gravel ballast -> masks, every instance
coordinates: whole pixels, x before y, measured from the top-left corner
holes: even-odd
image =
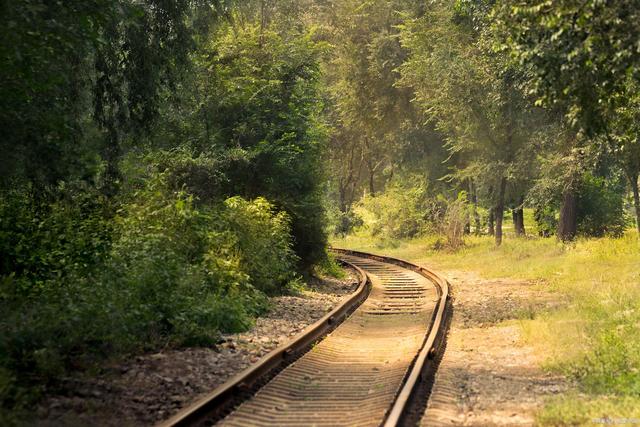
[[[298,294],[270,298],[271,311],[257,319],[254,326],[247,332],[223,335],[220,341],[210,348],[169,349],[152,354],[138,356],[126,362],[111,366],[98,376],[78,376],[64,380],[61,391],[44,399],[37,409],[38,425],[65,426],[89,425],[94,426],[127,426],[152,425],[170,416],[183,407],[191,403],[254,363],[270,351],[292,339],[298,333],[333,309],[357,288],[356,274],[350,271],[345,279],[324,278],[312,280],[307,289]]]

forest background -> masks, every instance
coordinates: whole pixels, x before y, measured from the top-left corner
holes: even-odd
[[[503,243],[505,212],[513,218],[513,236],[557,237],[569,251],[577,238],[613,238],[625,243],[623,254],[638,254],[630,228],[640,229],[640,163],[639,8],[628,3],[590,0],[579,2],[460,0],[454,2],[394,0],[175,0],[63,1],[27,0],[0,4],[0,266],[0,396],[4,418],[26,406],[67,371],[88,369],[106,358],[122,357],[166,346],[208,345],[223,331],[243,330],[268,307],[266,296],[291,291],[316,270],[336,270],[326,250],[328,236],[365,235],[386,244],[423,236],[435,237],[429,248],[449,253],[470,246],[469,234],[490,236],[498,247]],[[602,328],[593,330],[593,339],[615,341],[620,348],[619,372],[631,372],[617,390],[624,396],[638,396],[640,386],[632,336],[639,306],[614,309],[634,313],[612,336]]]

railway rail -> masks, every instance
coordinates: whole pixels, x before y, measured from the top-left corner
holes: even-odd
[[[435,272],[398,259],[343,249],[332,249],[338,259],[358,271],[360,282],[358,288],[346,301],[285,345],[274,350],[254,365],[230,380],[207,396],[163,423],[162,427],[207,425],[236,426],[337,426],[391,426],[411,424],[420,417],[437,363],[437,359],[443,349],[448,315],[449,287],[447,281]]]

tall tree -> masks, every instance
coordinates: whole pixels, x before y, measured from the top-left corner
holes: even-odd
[[[489,4],[482,2],[433,2],[422,15],[407,21],[403,28],[402,41],[412,54],[402,67],[404,84],[414,89],[417,101],[429,118],[435,121],[439,130],[448,135],[448,147],[452,153],[461,153],[452,175],[463,181],[471,179],[491,190],[491,206],[495,219],[495,241],[498,246],[502,241],[502,224],[509,182],[521,180],[525,168],[518,167],[530,158],[532,152],[525,147],[534,119],[519,88],[520,76],[517,69],[510,67],[504,55],[493,51],[486,19]]]
[[[640,82],[630,79],[623,93],[617,95],[615,112],[608,128],[608,138],[615,157],[624,172],[633,195],[637,230],[640,234],[640,185],[638,181],[640,176]]]
[[[248,4],[232,13],[228,22],[215,28],[208,41],[198,53],[195,66],[197,72],[195,92],[186,122],[189,129],[196,137],[191,141],[197,151],[211,154],[221,162],[220,170],[229,182],[218,190],[221,196],[240,195],[251,198],[263,195],[291,216],[296,251],[307,268],[323,257],[326,240],[323,230],[324,213],[321,202],[321,184],[323,177],[319,161],[324,149],[326,134],[320,119],[322,104],[317,103],[320,72],[319,60],[326,47],[306,25],[292,25],[291,10],[284,15],[280,7],[288,7],[296,2],[281,1],[276,4],[256,2],[251,9]]]
[[[410,91],[396,86],[399,76],[397,69],[404,61],[406,53],[399,43],[397,24],[401,22],[400,10],[406,9],[408,2],[403,0],[376,0],[369,2],[346,0],[348,1],[321,2],[332,48],[324,68],[329,104],[332,131],[330,163],[335,165],[342,209],[348,209],[354,197],[354,192],[361,187],[373,196],[382,189],[394,166],[394,153],[400,145],[401,136],[411,116]]]
[[[86,177],[88,166],[96,167],[95,155],[106,165],[102,174],[105,192],[112,195],[117,186],[117,165],[125,138],[146,135],[155,123],[163,96],[174,88],[188,64],[193,45],[193,30],[189,17],[193,16],[193,3],[187,0],[169,2],[152,0],[140,1],[120,0],[115,3],[103,0],[52,2],[40,0],[29,0],[20,2],[1,2],[0,35],[3,41],[0,47],[0,126],[8,131],[0,143],[3,162],[2,185],[7,186],[13,179],[25,180],[38,189],[50,188],[68,177]],[[198,7],[208,6],[209,2],[201,2]]]
[[[640,52],[637,48],[637,35],[640,31],[640,9],[632,2],[601,1],[597,0],[577,1],[569,0],[554,2],[542,0],[528,1],[508,0],[497,4],[494,15],[495,26],[502,35],[504,45],[520,65],[526,69],[529,77],[529,91],[537,97],[537,104],[558,111],[563,115],[567,128],[574,136],[568,139],[564,152],[571,156],[577,151],[584,150],[587,144],[594,146],[596,136],[611,133],[620,98],[616,94],[626,93],[628,81],[637,81],[640,68]],[[575,174],[568,176],[563,195],[564,200],[558,234],[563,239],[571,239],[575,235],[576,187],[581,172],[578,168]],[[631,185],[637,187],[637,181]]]

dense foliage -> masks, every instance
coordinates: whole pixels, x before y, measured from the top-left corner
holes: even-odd
[[[24,405],[69,370],[89,368],[102,359],[155,349],[168,345],[212,345],[222,331],[244,330],[267,306],[266,296],[284,292],[316,263],[325,262],[320,158],[326,136],[320,118],[322,104],[317,103],[320,60],[324,47],[308,24],[292,23],[293,3],[282,2],[267,9],[251,2],[240,5],[225,2],[189,1],[47,2],[32,0],[15,3],[2,2],[0,61],[0,124],[7,130],[1,141],[0,210],[0,383],[1,423],[10,422],[4,411]]]
[[[640,93],[639,8],[632,3],[601,0],[572,1],[468,0],[418,2],[407,0],[76,0],[60,2],[26,0],[0,3],[0,258],[0,395],[3,409],[18,407],[33,398],[23,392],[48,386],[67,371],[163,345],[208,345],[223,331],[244,329],[265,308],[266,296],[283,292],[325,259],[326,234],[368,233],[387,241],[437,234],[435,248],[461,249],[470,233],[493,235],[497,246],[508,236],[526,236],[525,209],[532,209],[538,233],[569,241],[578,236],[623,236],[633,215],[640,233]],[[514,227],[505,226],[504,217],[512,217]]]
[[[319,162],[324,134],[318,123],[319,107],[316,102],[319,67],[318,59],[323,45],[313,40],[313,33],[273,25],[265,28],[259,23],[250,23],[244,26],[226,24],[217,29],[215,39],[205,47],[197,63],[202,76],[198,90],[199,96],[197,113],[203,116],[204,122],[189,130],[193,139],[195,131],[199,138],[193,142],[199,148],[213,147],[230,161],[224,170],[229,182],[226,195],[239,194],[248,197],[265,196],[291,216],[296,251],[307,266],[322,257],[324,242],[320,189],[321,175]]]
[[[329,85],[340,91],[330,116],[335,128],[330,138],[333,174],[331,198],[341,213],[340,233],[359,224],[352,208],[388,189],[389,197],[396,198],[395,176],[422,176],[422,182],[404,183],[412,188],[407,194],[424,191],[416,205],[430,206],[439,201],[456,204],[461,191],[466,192],[468,210],[465,231],[495,235],[497,246],[503,241],[503,215],[512,214],[514,235],[525,236],[524,207],[535,208],[539,233],[568,241],[579,235],[619,235],[627,225],[627,194],[633,194],[636,223],[640,225],[639,161],[637,126],[637,70],[640,63],[634,39],[636,22],[626,23],[638,13],[637,6],[606,2],[534,2],[479,0],[437,1],[418,6],[411,1],[378,1],[349,5],[358,13],[332,21],[338,35],[349,41],[332,52],[331,64],[337,64],[325,76]],[[374,217],[363,218],[372,233],[397,227],[397,216],[388,202],[390,216],[379,210]],[[405,229],[391,234],[406,236],[415,234],[415,225],[407,221]],[[427,219],[423,230],[438,230],[442,225]],[[367,126],[385,132],[383,137],[373,137]],[[380,63],[392,67],[389,73],[378,72]],[[386,38],[385,49],[379,49],[381,34]]]

